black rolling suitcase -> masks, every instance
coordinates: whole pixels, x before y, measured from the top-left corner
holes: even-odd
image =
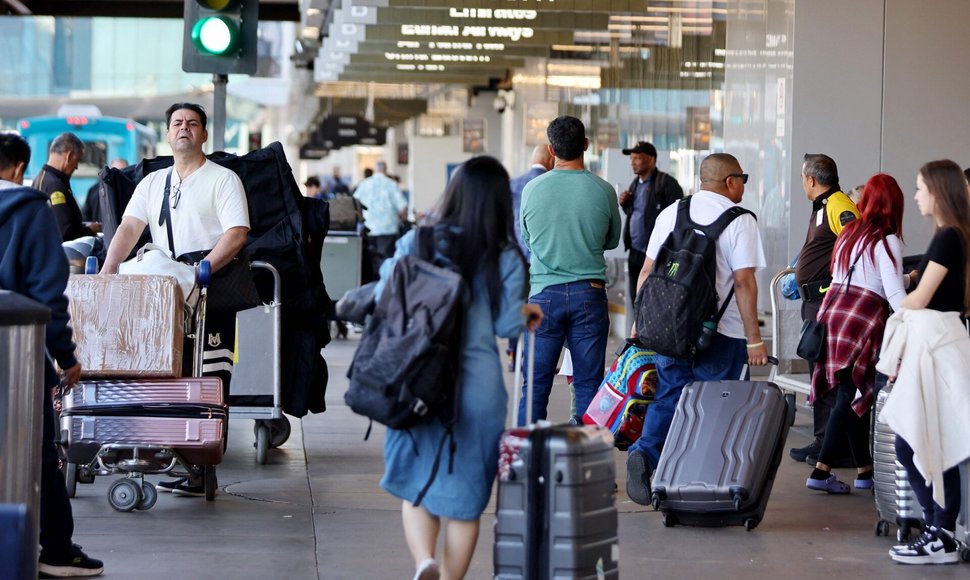
[[[602,427],[531,425],[527,427],[510,429],[503,434],[500,452],[494,552],[494,578],[504,580],[520,579],[539,580],[558,578],[583,579],[618,579],[618,518],[614,503],[615,465],[612,434]],[[513,409],[517,408],[518,396],[513,396]],[[521,372],[516,372],[517,387]]]
[[[729,526],[742,524],[749,532],[761,522],[781,458],[787,432],[794,419],[794,403],[773,383],[765,381],[717,381],[691,383],[685,387],[679,401],[653,481],[653,507],[663,512],[663,525]]]

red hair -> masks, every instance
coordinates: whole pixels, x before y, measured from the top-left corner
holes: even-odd
[[[860,253],[868,251],[869,260],[874,261],[875,245],[881,240],[887,252],[891,256],[890,248],[885,238],[893,233],[902,240],[902,222],[904,202],[904,196],[895,178],[885,173],[878,173],[869,179],[865,185],[858,206],[861,216],[845,226],[833,252],[833,272],[837,267],[846,271],[850,267],[852,252],[856,245],[860,245]]]

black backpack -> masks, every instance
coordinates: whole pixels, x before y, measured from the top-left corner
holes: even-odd
[[[395,429],[406,429],[412,426],[439,420],[447,428],[440,444],[430,480],[415,502],[417,506],[437,473],[441,451],[446,440],[451,439],[449,473],[455,448],[453,427],[458,418],[462,327],[467,284],[449,257],[456,255],[458,229],[439,224],[433,227],[421,227],[416,230],[417,254],[402,257],[396,264],[364,332],[348,372],[349,386],[344,399],[353,412]]]
[[[707,346],[733,295],[733,285],[719,311],[716,289],[716,239],[735,218],[752,212],[737,206],[728,209],[710,225],[702,226],[694,222],[689,215],[691,197],[679,201],[675,227],[659,249],[652,271],[636,296],[635,306],[637,334],[640,344],[662,355],[675,358],[688,359]]]

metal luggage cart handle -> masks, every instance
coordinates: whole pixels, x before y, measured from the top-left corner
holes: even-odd
[[[281,279],[278,271],[274,266],[267,262],[263,261],[251,261],[251,268],[255,268],[267,270],[273,275],[273,300],[271,304],[276,305],[281,304]]]

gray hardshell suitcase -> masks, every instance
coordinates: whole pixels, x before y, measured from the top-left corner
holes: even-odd
[[[613,452],[613,437],[609,430],[597,426],[531,425],[531,405],[527,405],[526,427],[508,429],[500,440],[496,519],[494,529],[494,576],[499,580],[594,579],[618,579],[618,517],[615,505],[615,460]],[[509,416],[514,418],[519,395],[521,373],[518,365],[522,358],[521,348],[516,357],[515,389],[510,401],[512,408]],[[530,363],[528,375],[531,395],[533,369]],[[533,360],[534,340],[530,340],[529,361]]]
[[[502,580],[567,578],[576,579],[618,578],[618,518],[614,503],[615,466],[612,434],[601,427],[564,425],[514,429],[502,434],[494,552],[495,577]]]
[[[663,524],[668,527],[678,524],[704,526],[743,525],[749,532],[761,522],[781,458],[783,446],[794,415],[791,403],[774,383],[763,381],[716,381],[691,383],[685,387],[678,403],[653,481],[653,507],[663,512]]]
[[[886,386],[878,392],[875,402],[875,410],[872,429],[875,501],[879,517],[875,530],[876,535],[889,535],[892,524],[897,526],[896,536],[898,541],[907,542],[912,536],[912,531],[921,529],[922,509],[909,483],[908,475],[904,467],[897,462],[895,447],[896,435],[887,424],[878,421],[878,417],[891,391],[891,386]]]

